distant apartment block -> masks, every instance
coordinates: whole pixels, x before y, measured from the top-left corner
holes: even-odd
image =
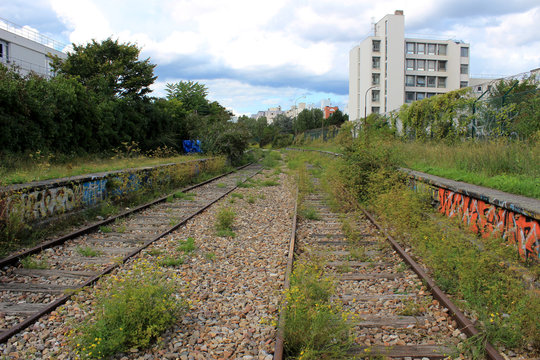
[[[53,75],[50,68],[51,59],[50,55],[56,55],[64,59],[68,56],[61,50],[66,46],[54,40],[42,35],[35,31],[12,23],[4,19],[0,18],[0,63],[18,70],[22,76],[33,72],[41,76],[48,77]]]
[[[324,118],[325,119],[327,119],[334,113],[338,110],[338,108],[337,106],[331,107],[333,106],[326,106],[323,108]]]
[[[285,112],[281,110],[281,109],[280,105],[276,107],[272,107],[265,111],[258,111],[258,114],[254,114],[250,117],[257,119],[261,117],[266,117],[268,124],[272,124],[277,116],[281,114],[285,114]]]
[[[348,112],[351,120],[357,120],[372,113],[383,113],[397,109],[402,105],[460,88],[469,86],[469,45],[460,41],[405,38],[404,16],[402,11],[397,10],[394,14],[387,15],[374,25],[374,35],[368,37],[350,51],[349,58],[349,95]]]

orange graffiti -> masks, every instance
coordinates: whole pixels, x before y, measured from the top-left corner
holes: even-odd
[[[537,220],[529,218],[525,215],[501,208],[472,197],[451,191],[447,189],[438,188],[439,211],[449,217],[459,216],[462,222],[473,231],[480,234],[484,237],[501,235],[508,243],[516,246],[520,255],[525,259],[533,258],[540,259],[540,226]]]

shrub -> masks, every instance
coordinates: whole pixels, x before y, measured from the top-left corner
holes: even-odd
[[[232,209],[228,208],[223,208],[218,211],[216,218],[216,228],[218,231],[221,230],[232,230],[232,225],[233,225],[236,214],[235,213]]]
[[[350,326],[347,322],[346,315],[342,315],[341,309],[329,301],[334,291],[334,284],[332,279],[323,276],[323,266],[303,263],[298,263],[291,275],[290,288],[286,293],[287,304],[286,309],[284,331],[284,350],[286,355],[292,358],[300,357],[304,359],[343,358],[351,342],[349,336]]]
[[[174,283],[169,276],[144,260],[139,260],[133,265],[133,269],[127,274],[120,278],[113,275],[106,280],[102,289],[97,292],[97,302],[94,314],[86,318],[81,325],[76,328],[72,340],[72,344],[77,354],[84,358],[101,358],[110,356],[134,347],[141,348],[146,347],[164,331],[177,321],[186,308],[184,301],[179,297]]]

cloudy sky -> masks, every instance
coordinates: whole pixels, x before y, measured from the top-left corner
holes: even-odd
[[[518,74],[540,66],[540,2],[536,0],[412,0],[405,1],[377,0],[166,0],[9,0],[0,3],[0,17],[22,26],[28,26],[56,40],[66,43],[84,44],[92,39],[102,40],[108,37],[134,43],[142,48],[142,56],[157,64],[156,72],[158,79],[154,87],[154,95],[163,97],[165,84],[182,80],[200,81],[209,87],[210,97],[238,114],[248,114],[278,105],[287,110],[300,97],[305,95],[308,102],[320,104],[320,100],[330,98],[333,105],[345,107],[348,97],[348,51],[370,33],[370,23],[397,9],[404,10],[406,34],[416,37],[427,37],[459,39],[471,44],[471,74],[480,77]]]

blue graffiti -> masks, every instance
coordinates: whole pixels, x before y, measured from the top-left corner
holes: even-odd
[[[99,180],[90,181],[82,184],[83,190],[82,202],[86,205],[94,205],[106,198],[106,187],[107,179],[101,179]]]

